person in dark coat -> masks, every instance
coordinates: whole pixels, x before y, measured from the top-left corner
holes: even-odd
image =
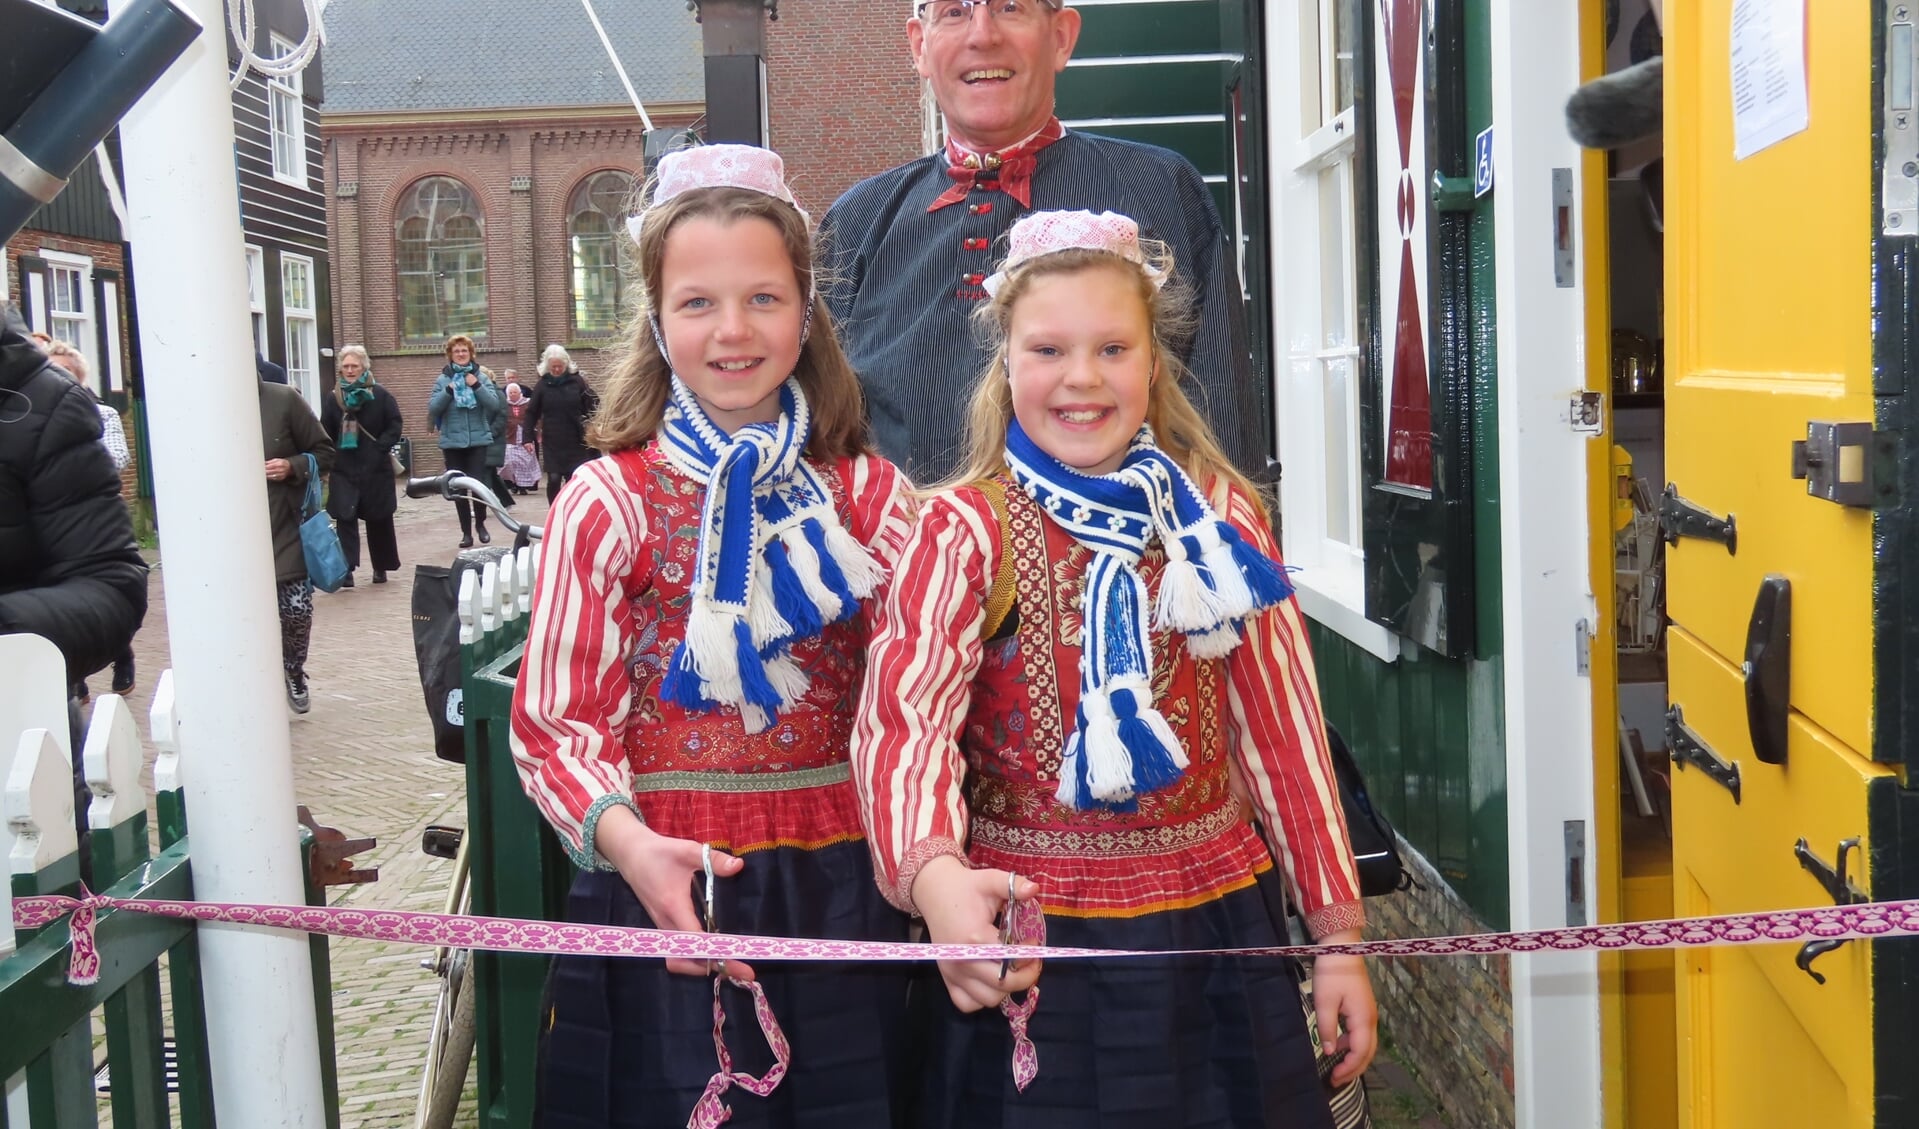
[[[510,420],[504,388],[505,381],[483,366],[481,372],[501,391],[497,409],[489,412],[487,417],[491,438],[486,455],[486,473],[481,479],[494,493],[504,508],[511,508],[515,503],[501,475],[507,456]]]
[[[364,522],[374,584],[386,584],[388,572],[401,567],[393,519],[398,505],[390,450],[402,437],[403,419],[397,399],[374,379],[365,347],[353,343],[340,349],[337,360],[338,386],[322,405],[321,422],[337,453],[329,480],[328,514],[333,517],[349,570],[342,587],[354,587],[352,572],[360,566],[360,524]]]
[[[289,386],[260,381],[259,396],[268,509],[272,533],[285,681],[289,704],[296,713],[305,714],[311,706],[305,667],[313,617],[313,586],[308,574],[300,532],[309,472],[326,473],[334,464],[335,448],[321,424],[299,392]]]
[[[547,474],[547,496],[550,503],[577,468],[597,454],[585,442],[587,421],[598,407],[598,399],[563,347],[555,343],[548,346],[542,356],[542,375],[529,399],[525,418],[530,426],[538,430],[543,464]]]
[[[464,334],[449,338],[445,350],[448,362],[437,379],[429,403],[429,427],[436,432],[447,468],[486,483],[488,450],[494,443],[494,416],[503,413],[503,399],[489,375],[478,364],[472,339]],[[463,497],[454,501],[462,533],[461,549],[473,547],[476,528],[480,543],[491,541],[485,524],[486,508],[475,506]]]
[[[266,359],[263,355],[256,351],[256,373],[260,380],[283,385],[288,383],[287,373],[283,367]]]
[[[50,640],[66,660],[66,684],[77,683],[122,655],[143,621],[147,606],[147,567],[135,544],[130,516],[120,494],[120,479],[101,441],[101,420],[91,395],[62,371],[33,343],[17,310],[8,305],[0,322],[0,633],[32,633]],[[82,767],[78,711],[70,703],[77,825],[85,863],[87,790]]]

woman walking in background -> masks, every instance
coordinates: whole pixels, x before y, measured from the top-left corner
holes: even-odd
[[[544,466],[548,476],[547,491],[549,503],[576,469],[596,454],[586,443],[587,421],[598,408],[598,399],[563,347],[555,343],[548,346],[542,355],[542,375],[529,400],[526,416],[529,427],[537,427]]]
[[[287,385],[259,381],[261,432],[283,651],[283,662],[288,703],[295,713],[306,714],[311,706],[304,664],[308,654],[314,608],[313,591],[300,534],[309,473],[326,473],[333,465],[336,448],[300,393]]]
[[[456,470],[484,483],[488,479],[487,454],[493,440],[492,417],[502,409],[503,401],[495,385],[480,368],[475,357],[473,340],[464,334],[449,338],[444,351],[448,361],[436,381],[429,405],[429,427],[437,433],[447,469]],[[477,511],[465,498],[455,498],[455,506],[462,532],[461,549],[472,548],[476,531],[480,543],[490,543],[483,507]]]
[[[507,407],[507,445],[502,475],[509,489],[518,493],[531,493],[539,485],[540,469],[534,437],[527,422],[527,409],[529,401],[522,386],[516,381],[509,379],[505,388]]]
[[[360,523],[364,523],[373,584],[385,584],[388,572],[401,567],[394,524],[397,501],[390,451],[402,436],[403,416],[396,398],[374,380],[366,349],[353,343],[340,349],[337,362],[338,386],[322,405],[321,423],[337,450],[329,482],[328,514],[333,517],[349,571],[342,587],[354,587],[353,572],[360,564]]]

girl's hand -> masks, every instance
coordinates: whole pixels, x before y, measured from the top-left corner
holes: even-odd
[[[1331,1077],[1334,1085],[1344,1085],[1360,1076],[1371,1064],[1377,1049],[1377,1007],[1363,957],[1347,955],[1326,955],[1313,958],[1313,996],[1322,1049],[1328,1055],[1342,1056]],[[1363,939],[1356,928],[1320,938],[1320,943],[1355,943]]]
[[[1005,905],[1010,875],[1004,870],[970,870],[955,856],[942,856],[927,863],[916,876],[911,894],[924,919],[931,941],[944,944],[997,944],[1000,938],[993,920]],[[1011,994],[1031,988],[1040,975],[1042,961],[1034,960],[1015,965],[1002,979],[1000,964],[990,961],[938,962],[953,1004],[964,1013],[995,1007]],[[1015,891],[1018,901],[1027,901],[1039,893],[1034,881],[1018,880]]]
[[[693,903],[691,884],[696,878],[703,879],[702,844],[691,840],[665,837],[652,830],[628,808],[616,805],[605,810],[596,830],[595,844],[602,856],[615,865],[657,928],[685,932],[703,932],[703,922]],[[665,962],[669,973],[705,977],[716,970],[706,962],[671,958]],[[714,874],[724,877],[737,875],[745,865],[741,859],[716,850],[712,852]],[[751,981],[756,978],[750,966],[738,960],[724,962],[725,975],[736,980]]]

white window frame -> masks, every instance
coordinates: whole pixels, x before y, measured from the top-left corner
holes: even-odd
[[[51,336],[66,341],[90,360],[98,354],[97,319],[93,290],[93,260],[89,257],[42,248],[38,254],[47,264],[45,284],[45,331]],[[79,300],[79,309],[75,311],[57,309],[58,278],[64,271],[75,275],[74,293]],[[73,327],[71,337],[58,331],[64,325]],[[97,383],[98,364],[94,368]]]
[[[250,321],[257,353],[262,357],[267,357],[269,344],[264,261],[264,251],[259,245],[245,244],[245,253],[248,275]]]
[[[266,113],[269,129],[269,146],[274,178],[280,182],[304,188],[309,186],[304,114],[303,73],[270,77],[266,83]],[[273,34],[270,38],[270,54],[276,59],[292,54],[297,44]],[[287,106],[285,129],[281,126],[282,115],[276,111],[282,105]]]
[[[1340,224],[1339,216],[1322,217],[1321,177],[1335,175],[1344,200],[1355,201],[1357,116],[1352,105],[1328,117],[1334,98],[1332,5],[1340,0],[1280,0],[1267,24],[1267,53],[1277,75],[1286,75],[1297,60],[1296,80],[1272,82],[1267,142],[1274,168],[1271,210],[1274,342],[1278,351],[1275,406],[1279,454],[1285,469],[1281,489],[1283,549],[1287,562],[1300,568],[1293,578],[1304,613],[1384,661],[1397,660],[1399,636],[1366,618],[1360,380],[1365,379],[1356,322],[1361,279],[1372,267],[1356,260],[1359,215],[1348,213],[1338,264],[1327,261],[1326,224]],[[1342,418],[1347,439],[1343,523],[1329,495],[1327,430],[1332,420]],[[1326,297],[1328,274],[1345,284],[1343,327],[1328,327]],[[1337,364],[1346,366],[1344,404],[1329,403],[1328,375]],[[1341,524],[1346,537],[1334,536]]]
[[[320,411],[319,351],[317,331],[317,275],[312,257],[282,252],[280,256],[282,312],[286,346],[286,369],[289,385],[298,390],[316,412]],[[288,272],[296,268],[304,269],[307,276],[307,296],[310,306],[296,307],[288,301],[293,290],[287,283]],[[308,368],[297,364],[303,356],[308,361]]]

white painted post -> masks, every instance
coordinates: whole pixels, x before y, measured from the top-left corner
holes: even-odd
[[[9,873],[14,876],[29,876],[62,858],[75,854],[78,848],[73,808],[74,800],[70,760],[50,730],[32,728],[21,734],[0,802],[0,811],[14,838],[9,857]]]
[[[154,791],[158,794],[176,791],[183,787],[182,763],[179,756],[178,735],[172,672],[170,668],[162,672],[156,683],[149,713],[149,732],[157,753],[154,768]]]
[[[144,282],[137,292],[157,506],[165,538],[164,584],[181,756],[187,760],[195,895],[203,900],[304,904],[270,532],[268,521],[243,236],[240,228],[224,5],[218,0],[175,0],[206,29],[122,123],[129,241]],[[309,945],[306,936],[207,923],[199,928],[215,1107],[222,1125],[316,1129],[325,1122]]]
[[[1498,399],[1508,827],[1512,929],[1541,929],[1568,925],[1568,830],[1586,837],[1580,876],[1586,922],[1596,921],[1594,756],[1591,682],[1576,666],[1576,631],[1594,618],[1585,505],[1588,438],[1572,431],[1569,403],[1585,383],[1586,343],[1579,189],[1583,155],[1566,134],[1563,107],[1579,79],[1579,5],[1491,0],[1493,154],[1498,182],[1492,196],[1496,239]],[[1603,1122],[1598,961],[1590,952],[1516,955],[1511,964],[1515,1116],[1518,1129],[1596,1126]],[[1562,221],[1574,232],[1575,265],[1570,279],[1555,278],[1553,237]],[[1569,217],[1558,216],[1553,179],[1557,169],[1574,185]]]
[[[501,559],[499,573],[499,596],[498,619],[501,624],[510,623],[518,619],[521,611],[518,585],[519,581],[517,565],[513,554]]]
[[[481,625],[480,581],[477,573],[469,569],[462,573],[458,591],[457,608],[461,624],[460,643],[464,646],[476,642],[484,630]]]
[[[111,829],[144,812],[147,798],[138,785],[144,750],[131,711],[120,695],[107,694],[96,699],[83,745],[83,768],[92,797],[88,814],[88,827],[96,832]]]
[[[53,643],[41,636],[28,634],[0,635],[0,670],[6,673],[0,680],[0,786],[4,786],[22,734],[35,729],[48,731],[65,754],[70,741],[64,659]],[[11,883],[0,883],[0,958],[13,949]],[[0,819],[0,859],[10,855],[13,835]]]
[[[517,582],[520,610],[523,615],[529,613],[533,595],[533,583],[535,572],[535,554],[531,545],[519,548],[515,555],[515,569],[518,578]]]
[[[497,561],[488,560],[481,571],[480,590],[479,631],[482,635],[489,634],[498,629],[500,604],[498,593],[500,572]]]

